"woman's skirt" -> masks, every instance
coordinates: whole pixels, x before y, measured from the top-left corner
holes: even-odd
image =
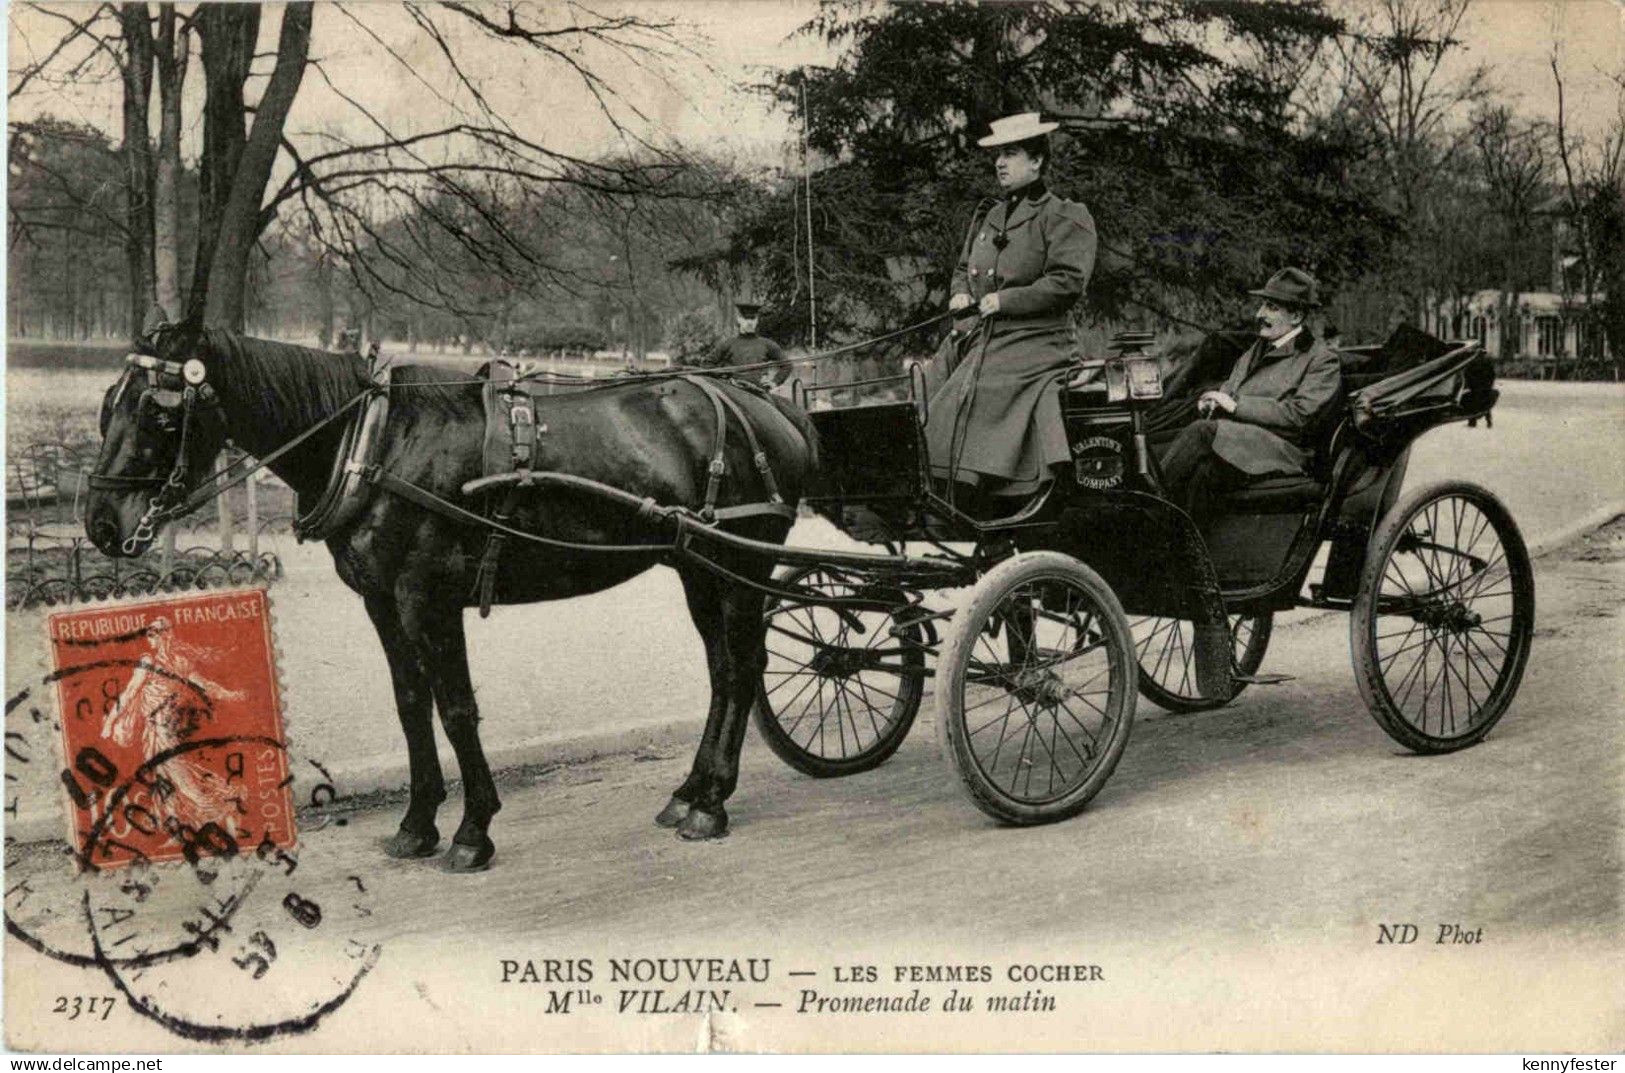
[[[962,361],[930,399],[926,437],[934,477],[976,486],[991,494],[1017,495],[1035,492],[1051,479],[1051,467],[1069,461],[1070,455],[1060,407],[1060,387],[1073,357],[1072,334],[1063,327],[1024,328],[1014,325],[995,328],[990,337],[976,336],[968,341]]]

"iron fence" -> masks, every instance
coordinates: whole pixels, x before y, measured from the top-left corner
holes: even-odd
[[[261,549],[261,537],[274,526],[286,526],[292,518],[292,494],[277,484],[267,496],[256,479],[244,483],[237,502],[220,504],[213,543],[189,543],[209,538],[210,529],[168,529],[163,540],[138,557],[113,559],[102,554],[86,539],[83,519],[85,475],[94,458],[84,449],[61,443],[33,443],[8,458],[6,489],[6,606],[8,610],[275,581],[283,575],[283,564],[275,552]],[[236,547],[239,533],[246,537],[246,549]]]

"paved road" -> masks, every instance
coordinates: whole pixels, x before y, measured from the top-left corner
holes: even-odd
[[[937,755],[927,716],[892,762],[864,776],[819,782],[790,772],[751,736],[732,809],[734,834],[717,844],[685,845],[649,822],[688,762],[683,753],[649,752],[505,779],[495,868],[474,878],[445,875],[431,862],[386,862],[378,848],[397,823],[396,807],[370,808],[305,837],[305,852],[342,862],[339,872],[365,876],[378,906],[365,931],[388,948],[385,961],[332,1030],[307,1045],[546,1047],[571,1030],[578,1046],[663,1048],[781,1046],[1037,1046],[1232,1049],[1608,1050],[1625,1041],[1621,848],[1625,690],[1617,659],[1625,644],[1625,523],[1536,563],[1540,609],[1535,651],[1519,699],[1486,743],[1456,755],[1421,759],[1397,748],[1364,712],[1347,665],[1346,620],[1328,615],[1277,635],[1265,666],[1299,676],[1277,687],[1253,689],[1224,711],[1173,717],[1144,704],[1125,758],[1104,793],[1076,820],[1031,830],[998,828],[970,806]],[[935,960],[1009,965],[1033,960],[1101,965],[1101,987],[1051,985],[1065,1016],[1000,1022],[1004,1037],[933,1021],[901,1037],[892,1021],[791,1015],[806,988],[837,995],[836,966],[873,963],[890,980],[898,966]],[[594,958],[601,983],[609,957],[771,955],[777,975],[731,1018],[541,1018],[542,990],[500,985],[503,960]],[[25,1004],[72,974],[8,946],[8,1002]],[[1414,921],[1426,934],[1415,948],[1377,945],[1378,924]],[[334,871],[312,873],[308,897],[337,900],[351,888]],[[1475,945],[1436,945],[1435,928],[1455,923],[1482,939]]]

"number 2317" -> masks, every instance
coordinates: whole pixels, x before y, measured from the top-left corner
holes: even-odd
[[[51,1012],[63,1016],[70,1020],[76,1020],[81,1016],[91,1019],[98,1018],[103,1021],[107,1020],[114,1008],[115,996],[85,996],[81,995],[67,996],[58,995]]]

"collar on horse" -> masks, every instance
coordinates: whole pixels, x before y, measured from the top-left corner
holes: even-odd
[[[373,387],[366,405],[356,407],[345,427],[339,450],[335,454],[333,468],[323,492],[310,510],[299,513],[292,524],[298,541],[324,540],[353,521],[367,501],[370,484],[365,475],[376,464],[382,449],[384,429],[388,419],[392,373],[389,366],[380,366],[372,372]]]

